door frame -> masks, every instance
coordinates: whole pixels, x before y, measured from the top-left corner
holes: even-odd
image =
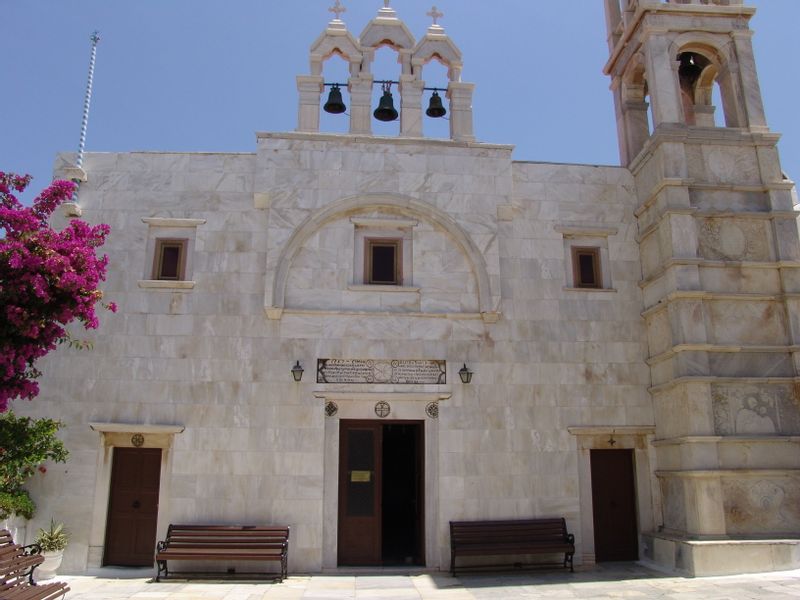
[[[320,410],[324,410],[325,401],[334,401],[339,409],[335,415],[325,417],[324,434],[324,447],[322,561],[322,569],[336,569],[338,565],[338,515],[339,441],[340,420],[378,420],[383,422],[412,421],[423,421],[423,473],[424,477],[423,528],[423,567],[438,568],[449,561],[449,550],[438,537],[438,519],[439,487],[438,478],[439,432],[439,420],[426,414],[426,406],[431,402],[438,402],[450,398],[450,392],[422,393],[359,393],[318,391],[314,395],[322,400]],[[382,400],[391,405],[391,413],[385,419],[379,419],[375,414],[375,403]]]
[[[171,496],[171,478],[174,436],[184,431],[185,426],[165,425],[152,425],[123,423],[89,423],[90,428],[98,433],[98,439],[95,488],[87,560],[87,568],[101,568],[104,555],[109,503],[111,488],[111,475],[114,447],[133,448],[157,448],[162,450],[161,455],[159,506],[157,522],[157,539],[164,539],[168,526],[169,503]],[[134,440],[138,442],[137,433],[144,437],[141,445],[134,445]]]
[[[661,522],[661,511],[656,478],[651,474],[655,472],[655,454],[649,451],[655,435],[655,428],[651,426],[578,426],[566,428],[576,439],[576,445],[578,453],[577,468],[579,487],[580,514],[579,533],[576,537],[576,564],[590,566],[595,564],[594,530],[590,456],[590,451],[597,449],[628,449],[633,450],[634,481],[637,527],[639,538],[639,555],[643,556],[642,534],[654,530],[656,522]]]

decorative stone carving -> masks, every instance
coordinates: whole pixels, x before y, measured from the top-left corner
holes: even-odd
[[[774,478],[723,479],[723,488],[725,503],[726,529],[731,534],[744,534],[760,532],[785,533],[795,532],[800,525],[800,505],[795,500],[800,492],[800,481],[787,477]]]
[[[700,255],[704,258],[714,260],[747,261],[767,261],[771,260],[768,237],[766,227],[766,221],[737,219],[706,218],[701,220],[698,240]]]
[[[439,407],[437,402],[430,402],[426,407],[425,411],[428,416],[432,419],[437,419],[439,415]]]
[[[712,388],[712,397],[715,433],[719,435],[731,435],[800,434],[800,410],[794,399],[793,388],[789,385],[754,385],[714,384]]]

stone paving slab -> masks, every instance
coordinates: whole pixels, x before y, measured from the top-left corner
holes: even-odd
[[[505,574],[467,574],[454,578],[444,573],[398,573],[367,572],[291,576],[282,583],[178,580],[158,583],[152,583],[152,569],[98,569],[92,575],[59,577],[72,588],[66,600],[523,600],[601,600],[640,599],[679,600],[738,600],[761,599],[779,600],[800,598],[800,570],[776,573],[700,578],[686,578],[662,574],[635,563],[621,563],[573,573],[557,572],[537,572]]]

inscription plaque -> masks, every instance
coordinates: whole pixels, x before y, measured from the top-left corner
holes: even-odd
[[[317,383],[353,383],[374,384],[378,383],[397,384],[446,384],[446,360],[416,360],[396,359],[388,360],[356,359],[341,359],[327,358],[318,360],[317,367]]]

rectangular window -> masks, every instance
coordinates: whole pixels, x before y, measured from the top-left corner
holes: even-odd
[[[187,240],[169,239],[157,239],[155,248],[153,274],[153,279],[158,280],[170,280],[179,281],[184,280]]]
[[[365,238],[365,283],[379,285],[402,285],[402,240],[390,238]]]
[[[572,257],[574,284],[575,288],[602,288],[599,248],[572,247]]]

